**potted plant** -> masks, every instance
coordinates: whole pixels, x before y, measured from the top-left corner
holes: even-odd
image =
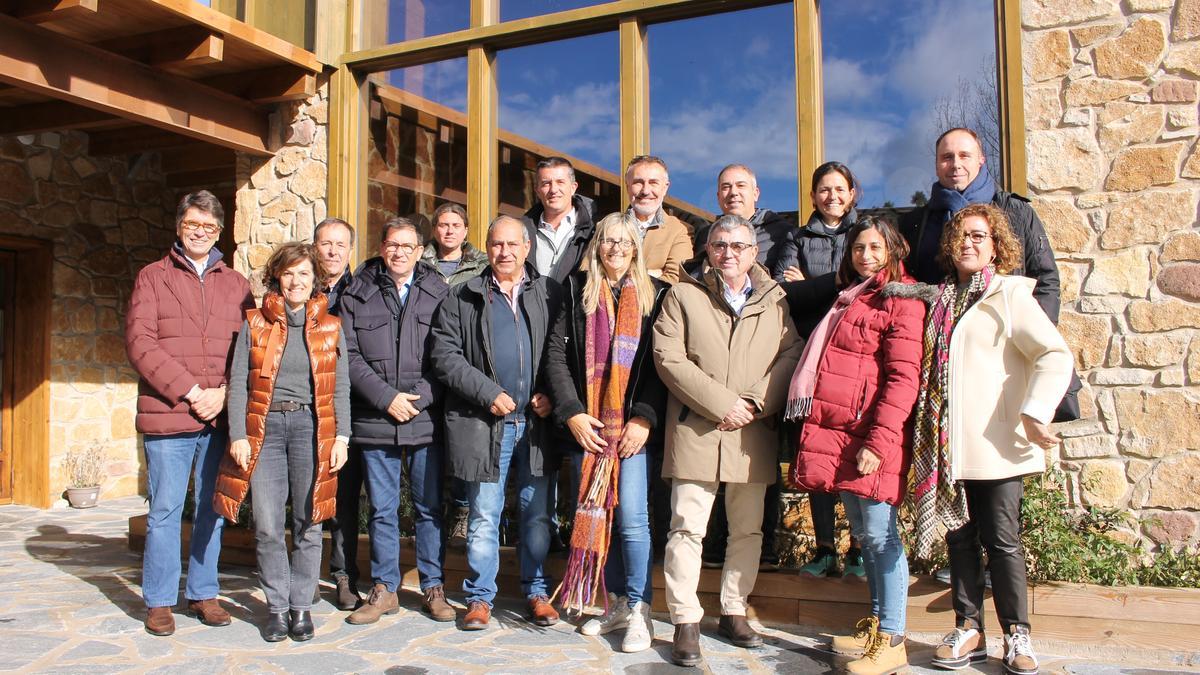
[[[66,490],[68,502],[74,508],[90,508],[96,506],[100,488],[104,478],[103,455],[103,446],[97,442],[86,446],[79,446],[69,449],[65,461],[69,484]]]

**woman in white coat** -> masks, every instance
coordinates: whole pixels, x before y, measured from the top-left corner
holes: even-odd
[[[1034,280],[1007,274],[1020,266],[1022,250],[1002,211],[990,204],[975,204],[960,210],[944,231],[938,258],[949,274],[933,294],[925,325],[923,366],[914,424],[914,499],[917,521],[917,555],[928,555],[939,522],[946,527],[956,625],[936,651],[932,665],[955,670],[988,657],[983,624],[984,575],[981,547],[986,549],[996,611],[1005,636],[1004,671],[1011,675],[1034,675],[1039,668],[1029,637],[1025,560],[1020,541],[1020,509],[1024,476],[1045,471],[1045,452],[1059,441],[1047,428],[1071,378],[1072,356],[1062,337],[1032,296]]]

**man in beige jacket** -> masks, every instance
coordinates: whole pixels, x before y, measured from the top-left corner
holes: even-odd
[[[761,550],[763,501],[766,486],[775,481],[777,454],[776,414],[782,408],[801,347],[782,289],[756,261],[757,241],[754,225],[734,214],[721,217],[710,227],[705,259],[668,292],[654,328],[654,357],[659,374],[669,391],[663,476],[672,480],[671,500],[672,516],[665,562],[667,605],[676,629],[671,659],[681,666],[694,666],[701,660],[698,623],[704,615],[696,593],[701,567],[702,540],[719,486],[725,482],[725,502],[730,528],[722,577],[719,633],[740,647],[758,647],[763,641],[746,621],[747,599],[756,581]]]
[[[629,212],[637,219],[643,239],[642,246],[645,265],[648,273],[669,283],[674,283],[680,278],[682,266],[692,255],[691,229],[676,217],[665,213],[662,206],[670,184],[669,175],[665,162],[659,157],[648,155],[633,157],[628,166],[624,177],[630,202]]]

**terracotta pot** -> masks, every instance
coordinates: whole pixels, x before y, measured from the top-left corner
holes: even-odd
[[[91,487],[70,487],[66,489],[67,497],[69,504],[75,508],[91,508],[96,506],[100,489],[99,485]]]

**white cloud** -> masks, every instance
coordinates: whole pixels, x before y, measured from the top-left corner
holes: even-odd
[[[760,58],[770,55],[771,51],[771,42],[768,37],[761,35],[754,35],[747,44],[744,55],[748,58]]]
[[[585,82],[568,91],[552,95],[548,100],[542,100],[524,93],[501,97],[499,113],[500,127],[562,152],[596,164],[606,169],[617,171],[619,162],[619,110],[618,87],[615,82],[603,83]]]
[[[953,92],[960,78],[973,79],[982,60],[990,56],[994,58],[995,16],[992,2],[951,0],[935,0],[916,13],[904,18],[897,27],[896,34],[908,36],[893,59],[886,81],[893,90],[911,100],[932,102],[939,97]]]
[[[870,74],[865,72],[863,63],[834,57],[823,60],[823,81],[825,101],[829,103],[854,100],[863,100],[877,96],[886,79],[880,74]]]

